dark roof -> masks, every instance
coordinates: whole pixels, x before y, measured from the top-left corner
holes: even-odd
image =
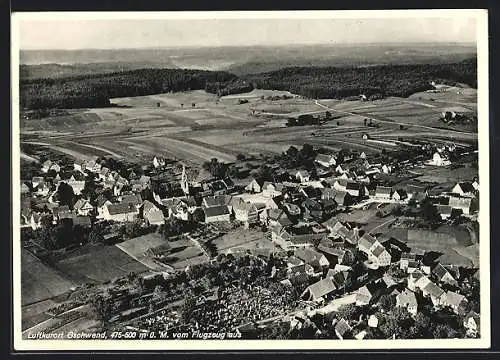
[[[325,278],[309,286],[308,289],[315,299],[320,298],[336,290],[336,286],[330,278]]]
[[[376,194],[385,194],[390,195],[392,191],[392,189],[390,187],[378,186],[376,188]]]
[[[215,196],[208,196],[204,198],[204,203],[209,207],[220,206],[224,205],[226,207],[229,202],[231,198],[229,196],[223,195],[219,195]]]
[[[360,190],[361,186],[361,184],[352,181],[348,181],[346,185],[346,189],[349,190]]]
[[[472,192],[476,191],[475,190],[471,182],[459,182],[458,184],[461,188],[463,192],[467,193]]]
[[[207,207],[203,206],[202,208],[204,212],[206,217],[218,216],[223,215],[228,215],[229,213],[229,211],[226,205],[217,205],[219,206],[215,206]]]
[[[126,203],[134,205],[139,205],[143,203],[141,196],[138,194],[130,194],[128,195],[124,195],[123,194],[121,203]]]
[[[107,205],[108,210],[110,214],[111,215],[133,213],[137,212],[137,208],[131,203],[125,203],[121,202],[123,203],[113,204]]]

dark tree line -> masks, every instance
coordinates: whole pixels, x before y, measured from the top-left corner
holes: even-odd
[[[432,89],[431,81],[441,82],[452,85],[458,83],[464,83],[477,88],[477,65],[474,59],[457,63],[446,64],[392,65],[384,65],[369,67],[293,67],[265,73],[249,75],[247,79],[257,88],[267,89],[286,90],[310,98],[347,98],[363,94],[369,97],[378,97],[395,96],[406,97],[416,92]]]
[[[195,70],[171,69],[141,69],[107,74],[87,75],[54,79],[42,79],[24,80],[20,82],[21,107],[30,109],[51,108],[70,108],[103,107],[110,105],[109,99],[117,97],[128,97],[148,95],[173,91],[173,92],[202,89],[213,90],[213,83],[220,83],[222,88],[235,79],[235,75],[224,72],[218,72]]]

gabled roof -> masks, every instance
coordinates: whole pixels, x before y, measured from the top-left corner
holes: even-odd
[[[132,213],[137,213],[137,208],[131,203],[125,203],[121,202],[123,203],[111,204],[107,205],[108,211],[111,215],[123,214]]]
[[[202,208],[204,212],[206,217],[210,217],[224,215],[229,215],[229,211],[226,205],[219,205],[217,206],[206,207],[204,205]]]
[[[444,293],[444,290],[432,282],[428,282],[426,286],[421,290],[423,290],[430,294],[433,297],[437,298],[441,297]]]
[[[315,210],[320,211],[322,208],[320,204],[316,201],[312,199],[309,198],[302,202],[302,206],[310,210]]]
[[[372,251],[372,253],[375,257],[379,257],[384,251],[386,251],[384,247],[381,245],[376,246]]]
[[[388,187],[381,186],[377,186],[376,189],[376,194],[386,195],[390,195],[392,191],[392,188]]]
[[[396,296],[399,301],[399,305],[405,307],[413,307],[418,305],[418,303],[415,295],[414,292],[410,291],[406,288],[403,292]]]
[[[210,188],[211,187],[213,191],[227,190],[227,186],[225,182],[222,180],[216,180],[210,184]]]
[[[325,246],[320,244],[318,247],[318,251],[319,250],[330,255],[336,256],[340,258],[341,258],[344,256],[345,252],[345,250],[338,248]]]
[[[358,243],[358,247],[363,250],[368,251],[374,245],[377,240],[372,236],[368,233],[366,233],[359,239]]]
[[[335,328],[336,334],[337,332],[340,336],[344,336],[347,333],[351,331],[352,331],[352,329],[347,322],[347,321],[342,318],[341,320],[336,323]]]
[[[456,184],[459,185],[463,192],[467,193],[476,191],[475,190],[475,189],[471,182],[460,182]]]
[[[480,323],[480,315],[477,313],[471,310],[465,317],[465,321],[468,322],[470,318],[473,318],[475,322],[477,327],[479,327]]]
[[[346,188],[348,190],[360,190],[361,186],[362,185],[358,183],[353,181],[347,181]]]
[[[80,199],[75,203],[74,208],[74,209],[78,210],[83,208],[85,205],[89,205],[92,206],[88,200],[84,199]]]
[[[160,210],[152,210],[147,212],[146,212],[144,216],[148,221],[150,223],[156,223],[160,222],[164,220],[164,215],[162,211]]]
[[[142,203],[143,208],[143,212],[146,213],[152,211],[158,210],[156,206],[151,202],[148,200],[144,200],[143,205]]]
[[[231,196],[225,195],[217,195],[215,196],[210,196],[204,197],[204,204],[209,207],[215,206],[219,206],[223,205],[226,206],[230,203],[231,199]]]
[[[101,194],[95,199],[97,200],[95,200],[97,207],[100,207],[104,205],[106,201],[110,201],[108,199]]]
[[[332,160],[335,161],[335,157],[333,155],[321,154],[317,154],[316,158],[314,159],[318,162],[323,162],[328,163],[332,161]]]
[[[296,250],[295,251],[294,255],[305,262],[311,264],[315,262],[315,261],[319,261],[324,255],[313,250],[309,249],[305,249],[301,248]]]
[[[451,306],[458,306],[463,302],[468,300],[462,295],[452,291],[448,291],[445,296],[443,300],[444,303]]]
[[[235,198],[231,199],[230,204],[231,205],[233,209],[249,213],[256,213],[257,209],[254,204],[247,202],[246,202],[241,198],[237,197],[239,198]]]
[[[330,278],[325,278],[309,286],[308,289],[312,295],[314,299],[317,299],[327,295],[332,292],[336,290],[336,286]]]
[[[142,196],[141,198],[140,194],[129,194],[127,195],[123,195],[121,198],[121,203],[126,203],[134,205],[138,205],[142,204]]]

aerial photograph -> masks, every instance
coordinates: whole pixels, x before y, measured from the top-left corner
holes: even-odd
[[[317,340],[330,340],[481,339],[479,202],[478,79],[477,17],[460,16],[338,17],[333,13],[328,17],[214,17],[130,19],[19,17],[18,22],[18,139],[18,211],[14,215],[18,225],[20,327],[22,340]]]

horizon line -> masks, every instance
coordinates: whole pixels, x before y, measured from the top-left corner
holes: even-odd
[[[310,43],[292,43],[277,44],[229,45],[219,45],[215,46],[205,45],[189,45],[167,46],[155,46],[133,47],[101,48],[48,48],[19,48],[20,51],[73,51],[106,50],[113,50],[117,51],[122,50],[138,50],[173,49],[171,50],[186,49],[232,48],[259,47],[289,47],[312,46],[354,46],[371,45],[375,46],[386,45],[428,45],[437,44],[442,45],[449,44],[447,45],[477,46],[477,41],[434,41],[390,42],[382,41],[380,42],[332,42]]]

